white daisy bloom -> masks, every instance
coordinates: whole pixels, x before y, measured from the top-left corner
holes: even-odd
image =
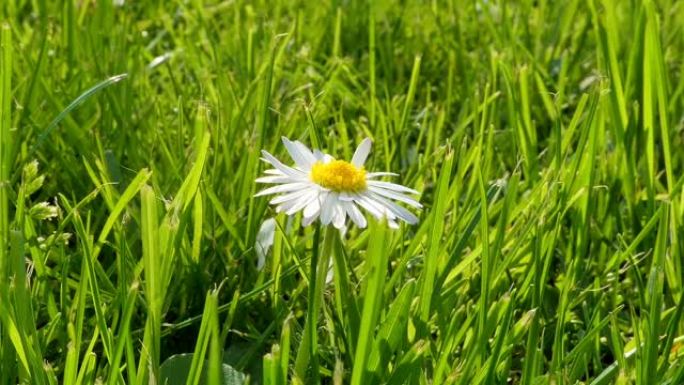
[[[364,139],[357,148],[350,162],[336,159],[317,150],[312,151],[299,141],[291,141],[283,136],[282,140],[289,154],[296,164],[292,167],[285,165],[268,152],[262,150],[263,160],[275,168],[264,171],[266,175],[255,180],[259,183],[277,184],[259,192],[255,196],[276,195],[269,203],[276,206],[276,212],[284,212],[289,216],[303,210],[303,226],[308,226],[318,218],[324,226],[330,224],[339,229],[344,228],[347,216],[360,228],[367,227],[367,221],[360,207],[379,220],[385,217],[390,228],[398,228],[398,218],[409,224],[416,224],[419,220],[413,213],[393,201],[397,201],[418,209],[423,206],[407,194],[419,194],[419,192],[401,185],[378,180],[381,176],[396,176],[397,174],[386,172],[367,172],[363,166],[371,149],[372,141],[368,138]]]

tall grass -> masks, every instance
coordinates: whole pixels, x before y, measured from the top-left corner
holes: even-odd
[[[684,109],[684,4],[673,0],[463,1],[87,1],[4,0],[0,12],[0,385],[11,384],[371,384],[684,384],[683,257],[684,158],[682,128]],[[301,228],[299,218],[276,213],[256,193],[255,179],[262,171],[261,148],[285,159],[282,135],[347,159],[364,136],[375,141],[368,169],[399,172],[398,182],[421,191],[420,224],[391,231],[381,223],[339,234],[316,226]]]

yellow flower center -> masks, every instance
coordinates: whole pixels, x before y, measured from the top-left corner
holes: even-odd
[[[340,160],[334,160],[327,163],[317,162],[312,166],[310,176],[312,181],[321,186],[336,191],[357,192],[366,188],[366,172],[364,168],[359,168],[348,162]]]

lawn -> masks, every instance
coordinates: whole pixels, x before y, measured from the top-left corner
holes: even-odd
[[[328,0],[4,0],[0,2],[0,385],[299,384],[523,384],[527,385],[684,384],[684,2],[673,0]],[[258,192],[293,178],[338,206]],[[383,198],[369,191],[385,186],[396,190]]]

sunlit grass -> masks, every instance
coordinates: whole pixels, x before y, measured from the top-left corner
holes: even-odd
[[[674,0],[406,1],[85,1],[5,0],[0,7],[0,384],[287,384],[684,384],[683,258],[684,172],[683,99],[684,5]],[[368,217],[369,229],[349,228],[344,235],[320,225],[301,227],[302,217],[275,213],[255,182],[264,170],[261,149],[287,160],[282,135],[347,160],[364,137],[374,140],[366,168],[399,173],[395,181],[420,192],[419,224],[392,230]]]

